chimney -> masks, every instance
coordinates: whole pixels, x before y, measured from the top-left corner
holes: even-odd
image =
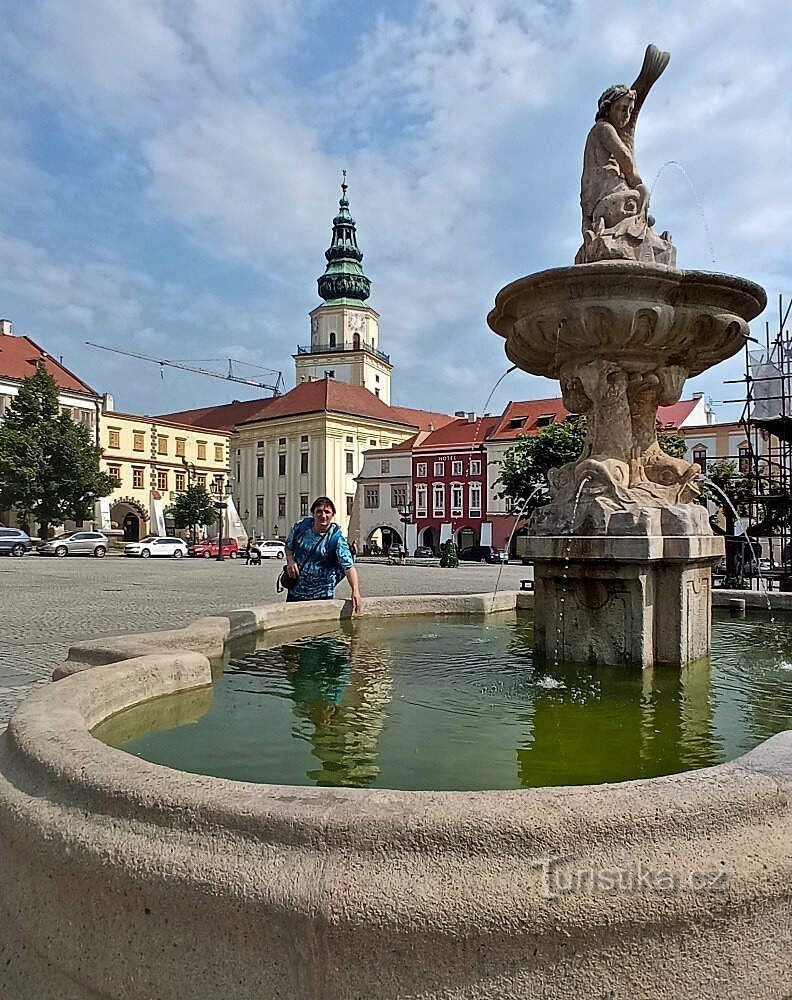
[[[0,336],[13,336],[12,329],[12,321],[5,319],[0,319]]]
[[[458,418],[462,418],[466,416],[466,415],[465,411],[461,410],[457,410],[454,415]]]
[[[476,422],[476,417],[475,412],[471,412],[466,413],[467,421],[467,422],[471,424]]]
[[[104,393],[102,400],[102,409],[104,413],[109,413],[114,411],[114,399],[112,395],[108,393]]]

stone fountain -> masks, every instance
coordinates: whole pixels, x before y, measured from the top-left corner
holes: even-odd
[[[667,232],[657,236],[649,209],[649,193],[637,172],[634,155],[635,126],[642,103],[670,59],[651,44],[633,86],[615,85],[601,95],[595,122],[586,140],[581,188],[583,241],[573,266],[548,270],[513,281],[498,293],[487,323],[505,339],[508,359],[527,372],[559,380],[566,408],[587,416],[587,438],[582,455],[550,476],[550,503],[532,514],[527,551],[535,566],[535,656],[552,660],[641,666],[659,664],[680,665],[709,654],[712,564],[724,554],[723,540],[712,533],[705,508],[697,502],[699,467],[664,453],[657,440],[657,407],[678,402],[687,377],[701,373],[744,348],[749,324],[767,305],[763,288],[740,277],[676,269],[676,251]]]

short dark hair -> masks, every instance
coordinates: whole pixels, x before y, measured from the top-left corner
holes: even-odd
[[[311,506],[310,511],[312,514],[319,505],[326,505],[330,507],[334,516],[336,512],[336,508],[332,500],[326,496],[320,496],[315,499]]]

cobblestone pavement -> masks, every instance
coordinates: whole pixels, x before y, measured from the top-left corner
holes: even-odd
[[[0,726],[4,726],[17,704],[34,685],[47,682],[54,667],[65,659],[70,645],[84,639],[183,626],[196,617],[221,613],[239,608],[283,601],[275,592],[275,581],[280,563],[273,560],[258,567],[245,566],[243,561],[133,559],[116,556],[102,559],[71,557],[61,559],[32,555],[19,559],[0,556]],[[436,566],[395,566],[361,563],[358,567],[363,597],[408,594],[480,593],[500,589],[518,589],[520,580],[528,575],[523,565],[495,565],[461,564],[457,570],[443,570]],[[348,597],[348,586],[343,582],[337,593],[339,597]]]

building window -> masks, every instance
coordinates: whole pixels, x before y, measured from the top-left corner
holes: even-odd
[[[300,457],[300,474],[308,474],[309,453],[307,452],[301,452]]]
[[[168,490],[168,475],[167,471],[161,470],[157,470],[157,489],[164,492]]]
[[[221,444],[215,444],[214,449],[214,456],[216,462],[223,462],[224,458],[224,446]]]
[[[145,449],[145,432],[137,430],[133,430],[133,450],[137,452],[143,452]]]
[[[354,457],[353,453],[346,451],[345,454],[345,464],[346,474],[354,474]]]
[[[264,514],[264,496],[260,495],[256,497],[256,517],[263,520]]]
[[[401,508],[406,506],[407,500],[407,487],[404,485],[400,485],[391,487],[391,508]]]
[[[286,438],[281,436],[278,440],[278,445],[281,446],[285,446],[286,444]]]
[[[367,509],[377,509],[379,506],[379,486],[370,486],[365,488],[364,495],[364,507]]]
[[[555,414],[542,414],[537,418],[536,425],[538,427],[545,427],[549,426],[553,424],[555,418]]]
[[[390,473],[390,459],[382,459],[380,462],[380,473]]]
[[[434,516],[445,516],[445,488],[443,483],[435,483],[433,486],[433,512]]]
[[[462,498],[463,492],[461,483],[452,483],[450,490],[450,512],[452,517],[457,516],[461,516],[462,512]]]
[[[108,446],[112,448],[120,448],[120,429],[110,428],[108,434]]]
[[[452,475],[457,476],[462,476],[462,461],[452,461]]]
[[[353,436],[347,435],[346,438],[346,443],[354,443],[354,439]]]
[[[206,451],[207,445],[205,441],[197,441],[197,458],[200,460],[206,460]]]
[[[436,461],[433,467],[433,474],[436,476],[442,476],[444,473],[444,463]]]
[[[286,517],[286,499],[285,495],[278,496],[278,517]]]
[[[256,461],[256,477],[260,479],[264,477],[264,456],[257,456]]]
[[[117,488],[121,483],[121,465],[108,465],[108,474],[115,484]]]
[[[346,494],[346,512],[347,516],[351,516],[353,512],[354,502],[354,495]]]
[[[423,462],[416,463],[416,477],[427,477],[427,463]]]
[[[278,454],[278,476],[286,476],[286,454]]]
[[[144,489],[144,469],[141,467],[133,467],[132,474],[132,481],[133,489]],[[177,481],[178,479],[178,473],[177,475]]]
[[[178,457],[184,457],[186,453],[185,448],[186,443],[186,439],[177,437],[175,441],[175,455]]]
[[[506,513],[511,513],[513,509],[514,505],[513,498],[508,495],[504,497],[505,503],[505,509]]]
[[[478,459],[471,459],[470,464],[470,476],[481,475],[481,461]]]
[[[265,446],[265,442],[262,440],[258,440],[256,443],[256,447],[259,449],[263,449]]]
[[[168,455],[168,437],[164,435],[157,435],[157,453],[160,455]]]
[[[375,447],[377,446],[377,440],[375,439],[370,439],[369,441],[369,445]]]
[[[309,499],[307,495],[301,495],[300,500],[300,514],[303,518],[309,514]]]
[[[307,444],[309,439],[307,435],[301,435],[301,436],[300,440],[301,444]]]
[[[175,488],[177,492],[183,492],[185,489],[185,473],[176,471],[175,476]],[[142,486],[142,469],[141,471],[141,484]]]
[[[336,333],[331,331],[329,334],[329,345],[331,348],[336,347]]]
[[[699,465],[702,473],[706,473],[707,465],[707,452],[706,448],[701,447],[697,448],[694,448],[692,454],[693,462]]]
[[[207,474],[200,474],[196,476],[196,480],[197,484],[205,489],[207,485]]]
[[[469,512],[471,516],[477,517],[481,517],[481,502],[482,492],[480,483],[469,483]]]
[[[743,445],[739,449],[738,453],[739,457],[738,462],[738,469],[740,473],[746,474],[750,472],[750,450],[747,445]]]
[[[421,517],[425,517],[427,513],[427,496],[428,492],[426,484],[417,484],[415,488],[415,494],[416,516]]]

